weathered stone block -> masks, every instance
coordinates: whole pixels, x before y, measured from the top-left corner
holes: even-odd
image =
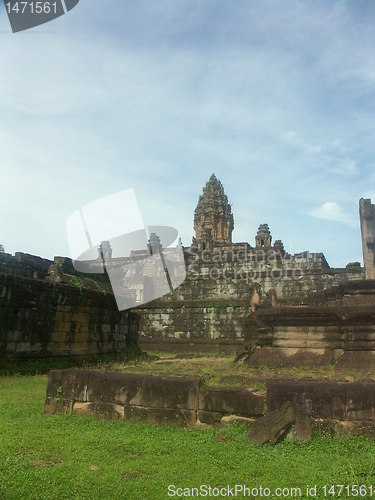
[[[375,420],[375,383],[351,383],[346,385],[346,418],[349,420]]]
[[[123,406],[118,405],[109,403],[104,403],[84,402],[86,403],[75,402],[73,406],[73,412],[83,415],[90,415],[95,416],[106,419],[111,419],[124,420],[124,410]]]
[[[234,414],[246,416],[252,416],[263,415],[265,410],[265,395],[254,393],[247,389],[235,387],[202,387],[199,392],[199,410],[215,412],[221,412],[221,414]]]
[[[160,408],[171,408],[198,409],[198,393],[200,380],[197,378],[188,378],[153,376],[144,376],[143,382],[139,391],[131,397],[126,396],[124,404],[131,404],[140,406],[144,406]],[[117,395],[117,400],[122,400],[121,396]]]
[[[339,358],[335,364],[335,371],[343,372],[347,373],[353,371],[364,371],[372,369],[375,365],[375,351],[371,350],[366,352],[360,351],[354,350],[356,351],[345,351]]]
[[[246,364],[251,367],[268,366],[274,367],[289,366],[316,367],[315,366],[331,365],[332,360],[332,354],[330,349],[291,348],[277,348],[263,347],[263,348],[255,350],[246,361]]]
[[[320,431],[329,432],[333,434],[337,433],[342,434],[353,433],[361,435],[374,439],[375,437],[375,421],[373,420],[367,421],[363,420],[357,421],[356,420],[350,421],[349,420],[343,421],[326,419],[326,420],[318,419],[313,422],[314,427]]]
[[[269,380],[267,383],[267,411],[272,411],[282,406],[286,401],[290,401],[296,410],[302,407],[314,418],[333,419],[345,420],[346,412],[346,395],[345,384],[341,384],[333,382],[282,380]]]
[[[269,413],[258,419],[251,425],[248,437],[250,441],[262,445],[268,443],[274,444],[280,439],[285,436],[295,421],[295,415],[293,406],[288,400],[279,408]]]
[[[198,409],[198,400],[199,378],[193,378],[166,377],[158,376],[152,376],[111,372],[91,372],[88,385],[88,398],[90,401],[105,402],[113,402],[117,404],[131,405],[162,408],[173,408]]]
[[[44,409],[44,413],[46,414],[61,413],[70,413],[72,410],[74,401],[70,400],[64,400],[61,398],[53,398],[47,397],[45,401]]]
[[[211,425],[215,425],[219,424],[222,418],[222,413],[220,412],[205,411],[199,410],[198,413],[198,419],[200,423],[205,424]]]
[[[149,408],[141,406],[125,405],[124,408],[124,420],[141,421],[145,421],[152,424],[169,424],[171,423],[184,426],[191,426],[195,425],[197,419],[195,410],[164,408]]]
[[[295,410],[295,419],[294,434],[299,441],[306,442],[312,439],[312,418],[309,411],[303,411],[303,407]]]
[[[68,369],[62,371],[62,378],[61,382],[62,390],[62,396],[64,400],[68,399],[76,401],[87,401],[87,391],[89,374],[90,372],[86,370]]]
[[[144,375],[134,374],[128,374],[116,372],[105,372],[91,371],[90,373],[88,385],[88,400],[95,402],[104,402],[120,404],[126,404],[128,400],[135,396],[142,386]]]
[[[26,353],[30,351],[31,349],[31,343],[29,342],[17,342],[16,345],[16,352],[19,353]]]
[[[61,370],[50,370],[48,374],[48,377],[46,393],[47,398],[57,398],[60,394],[59,388],[62,386],[62,381],[63,371]]]

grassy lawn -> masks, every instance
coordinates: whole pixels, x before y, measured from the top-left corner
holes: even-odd
[[[301,444],[285,441],[273,446],[260,447],[249,443],[246,438],[246,427],[233,425],[223,429],[187,429],[170,426],[150,426],[146,424],[103,421],[74,415],[43,415],[43,406],[47,379],[45,375],[0,377],[0,500],[24,498],[47,499],[51,498],[108,499],[159,499],[168,498],[167,486],[196,487],[202,484],[216,486],[243,484],[253,487],[301,487],[304,494],[307,484],[321,486],[325,484],[375,484],[375,443],[363,437],[318,435],[309,443]],[[324,498],[319,492],[316,498]]]

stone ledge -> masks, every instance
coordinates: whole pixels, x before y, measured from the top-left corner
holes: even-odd
[[[247,417],[263,415],[265,411],[265,395],[254,393],[245,388],[233,387],[202,387],[199,392],[199,410],[214,412],[219,412],[222,414],[234,414]]]
[[[129,405],[124,405],[124,420],[135,421],[145,421],[152,424],[175,424],[185,426],[192,426],[196,424],[197,418],[197,412],[193,410],[166,408],[158,408]]]
[[[123,406],[118,405],[109,403],[102,403],[84,402],[86,403],[75,402],[73,405],[73,412],[84,415],[92,415],[97,416],[101,418],[107,419],[111,419],[124,420],[124,410]]]
[[[95,415],[102,418],[145,421],[151,423],[172,423],[180,425],[224,425],[231,421],[240,421],[248,424],[260,417],[279,409],[287,402],[293,406],[296,418],[296,428],[311,419],[316,425],[341,432],[353,431],[375,436],[375,383],[339,383],[326,381],[275,379],[267,381],[267,395],[241,387],[200,387],[200,380],[196,378],[170,377],[70,369],[50,371],[44,410],[46,414],[74,412],[85,415]]]
[[[307,407],[312,417],[316,418],[346,420],[346,391],[345,384],[340,384],[335,382],[323,381],[305,381],[287,380],[283,380],[269,380],[267,383],[267,411],[272,411],[279,408],[287,401],[291,402],[295,408]]]
[[[311,367],[329,365],[332,363],[332,352],[330,349],[308,348],[297,348],[267,347],[263,347],[255,350],[245,361],[247,366],[252,367],[266,366],[279,367],[297,366],[298,367]]]
[[[119,418],[123,420],[145,420],[152,423],[163,423],[167,422],[188,425],[194,425],[197,421],[197,414],[199,409],[199,420],[203,423],[211,424],[223,423],[223,417],[235,414],[239,418],[250,418],[264,414],[265,408],[265,395],[260,393],[254,393],[247,389],[231,387],[200,388],[200,378],[153,376],[141,374],[129,374],[117,372],[105,372],[70,369],[54,370],[49,372],[45,408],[46,413],[73,411],[82,414],[96,415],[103,418]]]

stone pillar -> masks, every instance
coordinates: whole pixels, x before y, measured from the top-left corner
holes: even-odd
[[[359,202],[360,222],[361,227],[362,243],[364,265],[367,279],[375,279],[375,205],[371,204],[371,200],[361,198]]]

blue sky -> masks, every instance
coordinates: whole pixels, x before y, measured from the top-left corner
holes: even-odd
[[[293,253],[301,250],[323,251],[331,266],[342,266],[351,261],[362,260],[358,212],[359,197],[375,199],[375,99],[375,3],[371,0],[342,1],[246,0],[229,2],[206,0],[124,0],[81,0],[77,7],[63,17],[35,29],[15,34],[11,33],[4,7],[0,4],[0,168],[2,192],[0,199],[0,241],[8,252],[22,251],[47,257],[69,254],[64,225],[68,216],[80,206],[122,189],[134,188],[146,225],[171,225],[179,229],[184,245],[189,245],[193,234],[193,213],[201,190],[213,171],[222,182],[232,206],[235,220],[234,240],[253,243],[258,224],[268,223],[275,239],[282,239],[287,250]]]

